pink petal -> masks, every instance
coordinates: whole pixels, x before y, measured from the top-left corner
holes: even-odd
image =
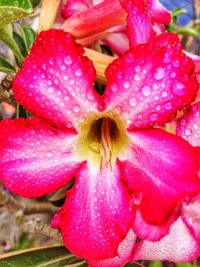
[[[148,130],[138,130],[130,132],[130,148],[127,156],[127,160],[121,161],[122,170],[128,187],[134,194],[135,199],[132,206],[138,207],[144,220],[150,224],[157,225],[162,224],[167,222],[174,212],[178,211],[173,209],[186,198],[193,196],[199,192],[200,182],[197,176],[198,167],[196,150],[181,138],[158,129],[150,129]]]
[[[129,209],[130,205],[130,195],[126,191],[125,187],[120,180],[121,173],[117,166],[114,166],[112,171],[106,169],[96,172],[89,169],[86,165],[76,176],[76,181],[74,186],[71,191],[68,191],[66,201],[60,213],[61,219],[61,231],[66,247],[73,252],[76,256],[90,260],[100,260],[115,257],[120,243],[126,236],[131,226],[133,218],[133,212]]]
[[[153,21],[158,23],[161,24],[169,24],[171,20],[171,16],[169,11],[158,1],[160,0],[147,0],[146,3],[148,9],[151,10],[151,14]]]
[[[74,36],[79,39],[102,32],[114,26],[120,25],[125,22],[126,13],[122,8],[118,0],[108,0],[100,3],[82,12],[78,13],[71,17],[63,24],[62,29],[70,33]]]
[[[179,125],[177,129],[177,134],[186,140],[192,145],[196,147],[200,146],[200,103],[198,103],[190,107],[190,109],[184,115],[183,119],[181,120]]]
[[[136,213],[136,217],[133,223],[133,227],[134,231],[140,239],[145,239],[153,241],[155,241],[159,240],[170,232],[169,231],[171,225],[177,217],[177,214],[179,214],[179,207],[177,207],[177,211],[174,212],[164,224],[160,225],[155,225],[149,224],[143,219],[139,210]]]
[[[67,19],[73,15],[79,12],[86,10],[89,6],[87,2],[88,1],[82,0],[68,0],[66,5],[63,6],[61,12],[62,17],[65,19]]]
[[[65,185],[75,174],[77,170],[81,167],[81,163],[78,163],[73,155],[73,143],[76,137],[76,133],[71,130],[57,130],[48,123],[36,118],[29,119],[5,120],[0,123],[0,175],[3,182],[9,190],[24,197],[37,197],[52,192]]]
[[[194,73],[194,65],[191,59],[184,54],[180,46],[178,36],[171,33],[163,33],[151,43],[143,45],[139,45],[120,58],[111,63],[106,72],[106,76],[108,81],[103,99],[107,109],[114,108],[128,120],[129,127],[139,128],[143,127],[147,127],[156,123],[160,124],[168,121],[177,110],[189,104],[195,98],[198,86]]]
[[[200,56],[198,56],[198,55],[186,52],[187,55],[191,58],[192,58],[192,59],[195,64],[195,73],[199,82],[200,82]]]
[[[194,198],[191,202],[187,203],[184,205],[183,214],[183,220],[187,225],[190,229],[194,235],[194,236],[200,240],[200,193],[198,196]]]
[[[83,49],[75,43],[73,38],[69,34],[65,33],[61,30],[48,30],[40,33],[37,38],[31,50],[30,54],[25,60],[21,71],[19,71],[14,80],[13,85],[13,90],[16,100],[29,111],[36,116],[47,119],[54,124],[60,127],[72,127],[72,121],[76,126],[77,120],[84,116],[86,112],[96,111],[99,103],[100,103],[100,97],[94,90],[93,85],[95,78],[95,71],[91,62],[85,57],[83,57]]]
[[[143,0],[131,0],[133,1],[128,0],[124,0],[120,2],[128,14],[127,19],[127,29],[130,42],[130,45],[133,47],[139,44],[147,43],[151,41],[155,36],[155,34],[153,30],[153,25],[151,17],[150,10],[146,8],[145,1]]]
[[[169,234],[158,242],[154,242],[144,241],[139,244],[137,249],[135,249],[134,260],[164,260],[178,262],[189,262],[195,260],[200,254],[200,241],[195,238],[181,219],[180,217],[172,226]]]
[[[133,248],[135,244],[136,236],[133,232],[134,231],[130,230],[126,237],[119,245],[118,251],[118,255],[113,258],[104,260],[96,261],[88,260],[87,262],[90,267],[120,267],[130,260],[132,253]]]
[[[126,34],[127,33],[114,32],[113,33],[109,33],[107,37],[103,40],[103,43],[110,47],[113,52],[119,55],[121,55],[125,53],[129,48],[129,43],[128,38]]]

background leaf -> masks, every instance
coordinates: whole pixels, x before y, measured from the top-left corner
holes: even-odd
[[[0,0],[0,28],[1,28],[10,23],[12,23],[23,18],[24,17],[32,13],[32,6],[29,0]]]
[[[25,57],[27,56],[27,51],[26,46],[24,40],[17,32],[13,32],[13,37],[16,43],[17,44],[22,55]]]
[[[32,45],[35,39],[35,33],[33,29],[27,26],[22,26],[21,28],[21,32],[23,36],[24,41],[26,46],[27,52],[28,53],[30,48]]]
[[[13,52],[15,55],[17,59],[19,64],[21,65],[23,61],[23,57],[18,46],[15,41],[12,35],[12,31],[11,33],[10,29],[8,25],[2,28],[0,28],[0,40],[4,42],[4,44],[8,46]]]
[[[14,73],[16,72],[14,67],[7,61],[3,58],[1,56],[0,58],[0,71],[4,72],[5,73]]]
[[[0,257],[0,267],[29,267],[27,266],[34,267],[63,267],[67,266],[80,267],[85,267],[87,266],[85,262],[81,259],[78,259],[73,255],[69,252],[68,252],[64,246],[55,246],[53,247],[46,247],[34,249],[30,249],[23,251],[9,253]]]

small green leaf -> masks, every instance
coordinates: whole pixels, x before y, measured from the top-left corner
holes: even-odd
[[[33,29],[27,26],[22,26],[23,35],[27,50],[28,53],[29,51],[29,50],[35,40],[35,33]]]
[[[31,0],[31,3],[33,7],[37,6],[40,2],[40,0]]]
[[[13,37],[20,50],[21,54],[25,57],[27,56],[27,51],[25,43],[23,39],[17,32],[13,32]]]
[[[174,10],[172,10],[171,14],[172,12],[172,16],[178,16],[184,14],[188,13],[187,12],[187,10],[179,7],[175,8]]]
[[[8,24],[7,26],[6,26],[2,28],[0,28],[0,40],[4,42],[5,44],[6,45],[12,50],[15,55],[17,59],[19,64],[21,65],[23,61],[23,57],[18,46],[15,41],[12,35],[12,31],[11,33],[10,28]]]
[[[133,262],[135,263],[128,263],[123,266],[125,267],[146,267],[144,265],[137,262]]]
[[[191,263],[176,263],[176,266],[179,267],[193,267],[193,264]]]
[[[162,263],[159,261],[152,261],[151,263],[150,261],[149,267],[162,267]]]
[[[68,252],[65,247],[61,246],[54,246],[50,247],[46,247],[34,249],[30,249],[22,251],[17,252],[7,253],[6,255],[0,256],[0,267],[25,267],[29,266],[40,267],[62,267],[66,266],[73,267],[82,267],[87,266],[83,260],[75,258],[76,257],[69,252]]]
[[[4,58],[0,57],[0,71],[6,73],[14,73],[16,72],[14,67],[6,60]]]
[[[181,35],[185,35],[189,36],[198,37],[198,38],[200,37],[200,33],[199,30],[192,28],[186,27],[184,28],[179,28],[177,31],[177,33]]]
[[[21,19],[26,16],[33,12],[32,7],[32,6],[29,0],[0,0],[0,28],[1,28],[10,23],[16,22],[16,21]]]

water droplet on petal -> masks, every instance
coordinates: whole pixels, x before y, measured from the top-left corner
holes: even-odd
[[[158,117],[156,113],[152,113],[150,116],[150,119],[152,122],[156,121]]]
[[[78,77],[79,77],[83,74],[82,73],[81,69],[79,69],[75,71],[75,75]]]
[[[190,136],[192,134],[192,130],[188,128],[188,129],[185,130],[185,134],[188,136]]]
[[[153,74],[153,77],[157,80],[162,80],[163,79],[165,75],[165,71],[164,68],[160,67],[158,67]]]
[[[73,112],[77,112],[75,113],[79,112],[79,107],[78,106],[74,106],[73,110],[75,111]]]
[[[119,89],[118,88],[116,84],[112,84],[111,86],[111,90],[114,92],[115,92]]]
[[[185,95],[186,91],[185,93],[185,86],[181,83],[175,83],[172,88],[173,93],[178,96],[182,96]]]
[[[94,95],[92,93],[88,92],[87,95],[88,100],[93,100],[94,99]]]
[[[172,106],[171,102],[167,102],[165,105],[165,107],[167,110],[171,110],[172,108]]]
[[[54,90],[51,86],[49,89],[48,87],[48,92],[51,93],[55,92],[54,91]]]
[[[144,96],[150,96],[151,94],[151,88],[149,86],[145,85],[142,89],[142,92]]]
[[[138,74],[135,74],[134,77],[135,81],[139,81],[141,78],[142,77]]]
[[[131,98],[129,101],[130,106],[132,106],[133,107],[137,105],[137,101],[136,98]]]
[[[123,83],[123,87],[126,89],[130,88],[130,83],[128,81],[124,81]]]
[[[64,63],[67,65],[71,65],[72,64],[72,60],[70,56],[68,56],[64,58]]]

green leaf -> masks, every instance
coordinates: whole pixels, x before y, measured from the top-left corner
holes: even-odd
[[[125,267],[144,267],[146,266],[137,262],[133,262],[135,263],[128,263],[123,266]]]
[[[193,264],[191,263],[176,263],[176,266],[179,267],[193,267]]]
[[[37,6],[40,2],[40,0],[31,0],[31,3],[33,7]]]
[[[47,247],[32,249],[11,253],[5,254],[2,256],[0,256],[0,267],[28,267],[26,266],[35,267],[63,267],[67,266],[72,267],[85,267],[87,266],[85,262],[81,259],[78,259],[73,255],[69,252],[68,252],[64,246],[55,246],[53,247]]]
[[[189,36],[198,37],[198,38],[200,37],[200,33],[199,30],[192,28],[186,27],[184,28],[179,28],[177,31],[177,33],[181,35],[185,35]]]
[[[23,39],[17,32],[13,32],[13,37],[20,50],[21,54],[25,57],[27,56],[27,51],[25,43]]]
[[[187,12],[187,11],[188,10],[178,7],[173,10],[172,11],[172,16],[178,16],[184,14],[188,13]]]
[[[6,45],[12,50],[15,55],[17,59],[19,64],[21,65],[23,61],[23,57],[18,46],[15,41],[10,30],[9,26],[8,25],[2,28],[0,28],[0,40],[4,42],[5,44]]]
[[[149,267],[162,267],[162,262],[158,261],[152,261],[151,263],[150,261]]]
[[[23,26],[22,25],[21,30],[25,44],[26,45],[27,53],[28,53],[30,48],[35,40],[35,33],[33,29],[27,26]]]
[[[4,58],[0,57],[0,71],[6,73],[14,73],[16,72],[14,67],[6,60]]]
[[[16,21],[21,19],[26,16],[33,12],[32,7],[32,6],[29,0],[0,0],[0,28],[1,28],[10,23],[16,22]]]

